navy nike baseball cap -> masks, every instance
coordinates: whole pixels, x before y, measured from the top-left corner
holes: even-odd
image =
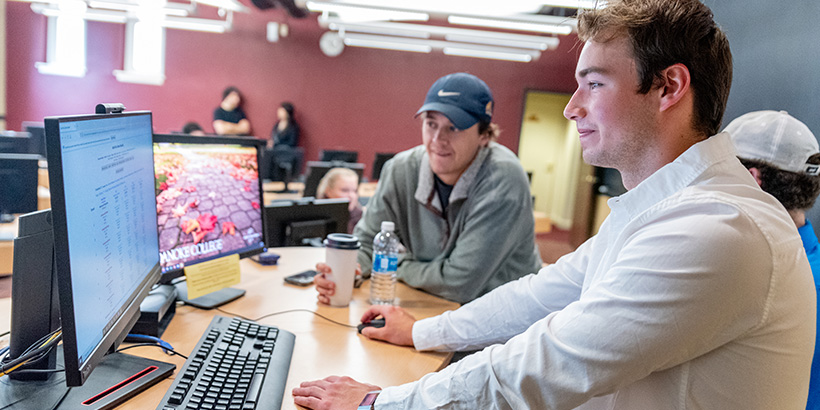
[[[428,92],[423,106],[417,111],[416,116],[427,111],[435,111],[440,112],[444,115],[460,130],[468,129],[481,120],[491,122],[493,109],[493,97],[490,89],[482,80],[475,76],[467,73],[453,73],[438,79],[432,86]]]

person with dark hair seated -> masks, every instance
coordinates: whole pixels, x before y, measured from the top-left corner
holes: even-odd
[[[294,118],[294,107],[292,103],[288,102],[283,102],[277,110],[277,120],[271,133],[271,137],[268,142],[268,148],[297,147],[300,134],[300,129],[298,124]]]
[[[200,136],[204,136],[206,134],[202,128],[198,123],[194,121],[190,121],[185,124],[182,129],[182,133],[192,135]]]
[[[223,97],[219,107],[214,110],[213,119],[213,127],[216,134],[223,135],[249,135],[251,130],[250,123],[241,107],[242,99],[241,93],[236,87],[230,86],[223,91]]]
[[[299,166],[303,157],[303,152],[301,148],[297,147],[300,134],[300,128],[294,117],[294,105],[289,102],[283,102],[277,110],[277,121],[272,129],[263,164],[267,171],[270,179],[284,181],[286,186],[283,191],[287,191],[287,184],[295,173],[299,172]]]

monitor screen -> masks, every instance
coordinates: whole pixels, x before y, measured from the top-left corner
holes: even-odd
[[[26,153],[30,153],[30,135],[26,132],[4,131],[0,131],[0,153],[17,153],[21,154]]]
[[[356,172],[358,177],[359,182],[361,182],[364,171],[365,165],[360,163],[339,162],[335,161],[331,162],[321,161],[309,161],[307,164],[307,174],[305,179],[303,195],[305,197],[317,197],[317,189],[322,178],[326,174],[332,169],[338,167],[348,168]]]
[[[354,151],[340,150],[321,150],[320,155],[320,161],[338,161],[345,162],[356,163],[358,159],[358,152]]]
[[[24,121],[22,124],[23,130],[30,134],[29,153],[34,154],[38,154],[44,157],[47,156],[46,150],[45,131],[44,124],[35,122]]]
[[[6,154],[0,153],[0,216],[33,212],[37,210],[38,204],[37,189],[39,168],[38,163],[41,158],[37,155],[27,154]]]
[[[159,278],[159,263],[152,151],[152,118],[149,111],[118,114],[45,118],[47,140],[54,241],[55,267],[58,280],[65,364],[67,386],[80,386],[110,348],[120,343],[139,316],[139,305]]]
[[[155,191],[160,257],[164,283],[182,275],[185,266],[233,254],[245,257],[264,251],[264,229],[262,215],[262,193],[258,170],[259,148],[264,142],[260,140],[245,138],[206,137],[182,135],[158,135],[154,136]]]
[[[372,171],[371,180],[374,181],[378,181],[380,178],[381,172],[385,163],[397,154],[393,153],[376,153],[374,160]]]
[[[266,242],[269,247],[309,245],[322,240],[330,233],[347,233],[347,229],[349,220],[348,199],[321,199],[305,198],[296,201],[286,200],[276,201],[265,207],[266,233]]]

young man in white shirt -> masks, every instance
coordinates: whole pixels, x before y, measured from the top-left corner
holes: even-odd
[[[365,329],[364,336],[426,350],[485,349],[412,383],[383,389],[369,407],[377,409],[470,408],[653,410],[693,409],[792,410],[805,409],[815,329],[814,293],[809,265],[793,222],[775,199],[761,191],[737,158],[727,134],[718,134],[731,82],[731,55],[727,39],[712,19],[711,11],[697,0],[613,0],[601,9],[579,15],[579,36],[585,43],[575,72],[579,86],[565,110],[565,116],[577,123],[584,159],[591,164],[619,169],[628,192],[609,201],[611,213],[597,235],[551,266],[497,289],[455,311],[417,322],[399,307],[373,306],[361,320],[384,316],[386,327]],[[292,391],[296,403],[313,409],[354,408],[375,386],[336,376],[304,383]]]

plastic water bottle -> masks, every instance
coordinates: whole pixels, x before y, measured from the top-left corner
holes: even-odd
[[[374,237],[373,244],[373,265],[371,274],[370,293],[370,300],[371,304],[393,304],[395,299],[399,244],[399,240],[394,231],[394,223],[390,221],[383,221],[381,224],[381,231]]]

